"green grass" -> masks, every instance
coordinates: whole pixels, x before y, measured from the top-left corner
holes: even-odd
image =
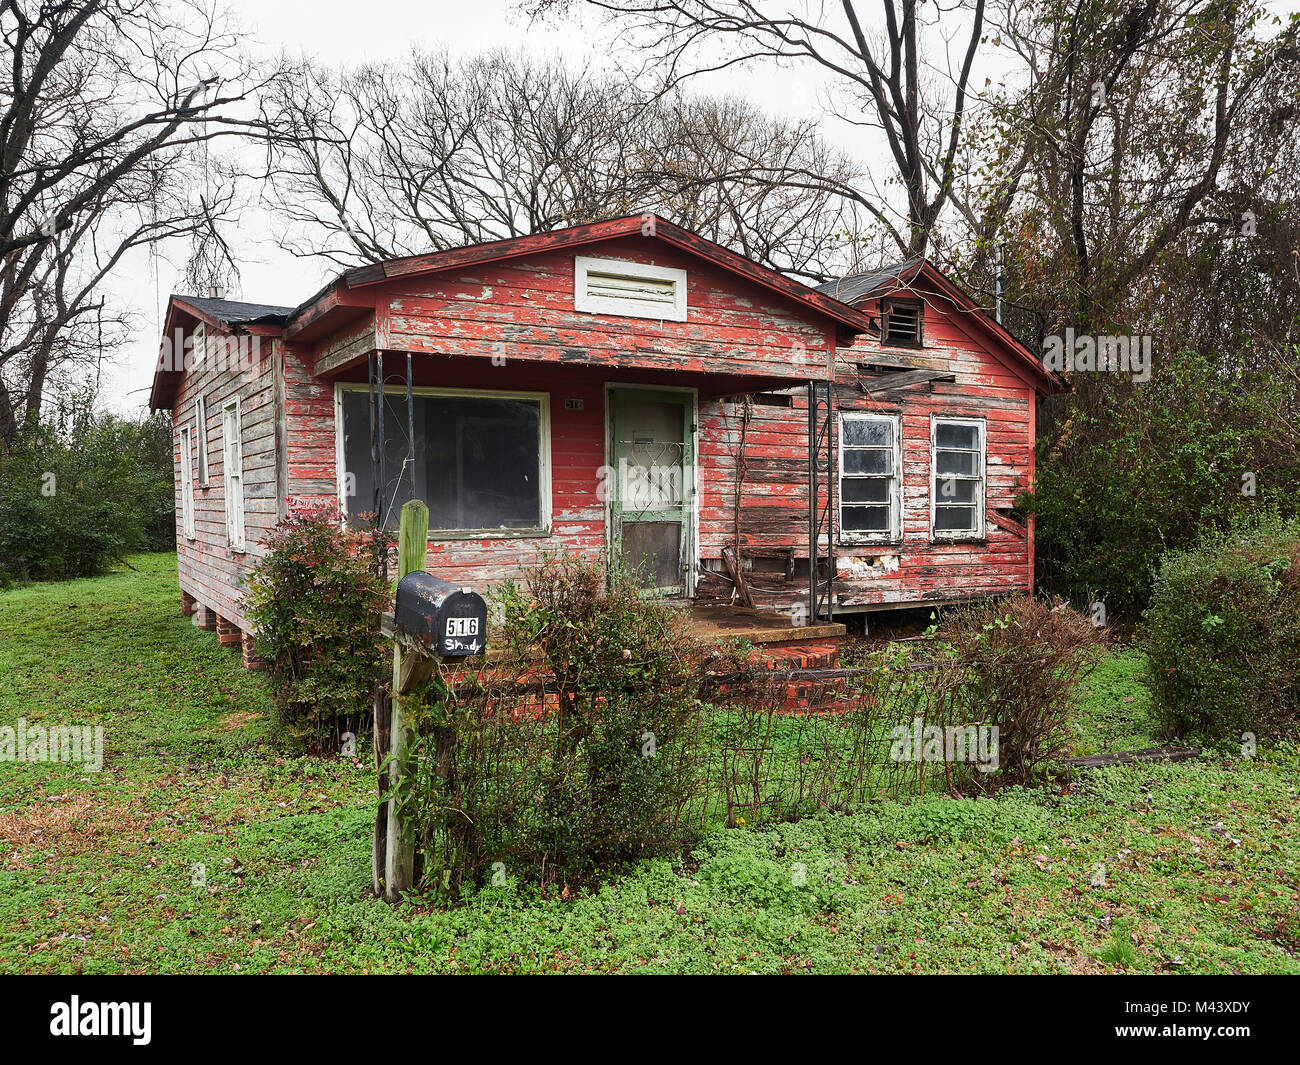
[[[174,556],[143,556],[109,577],[0,592],[0,722],[103,724],[106,764],[99,774],[72,765],[0,763],[0,972],[535,971],[682,972],[1300,972],[1300,816],[1297,747],[1263,749],[1257,759],[1116,767],[1061,787],[1010,791],[982,800],[880,801],[854,816],[827,816],[784,825],[709,831],[686,861],[646,861],[594,893],[548,899],[512,877],[449,911],[417,899],[394,908],[370,897],[370,838],[375,797],[372,761],[299,757],[275,744],[265,680],[179,615]],[[1079,752],[1154,743],[1140,656],[1113,654],[1088,684]]]

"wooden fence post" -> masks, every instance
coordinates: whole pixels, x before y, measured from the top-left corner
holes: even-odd
[[[412,886],[415,878],[415,845],[404,831],[405,819],[396,800],[396,790],[405,772],[405,754],[409,739],[404,710],[404,699],[417,684],[419,674],[428,675],[424,670],[412,670],[413,663],[404,663],[404,652],[399,641],[394,640],[391,711],[389,726],[389,769],[384,870],[384,895],[392,902]],[[402,506],[400,517],[397,579],[425,568],[428,526],[428,507],[422,502],[413,499]]]

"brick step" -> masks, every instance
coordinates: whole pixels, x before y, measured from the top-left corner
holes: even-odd
[[[839,641],[812,642],[808,641],[792,641],[785,643],[764,644],[758,647],[752,660],[761,668],[772,671],[837,667],[839,663]]]

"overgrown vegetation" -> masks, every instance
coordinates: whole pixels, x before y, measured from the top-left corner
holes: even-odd
[[[428,876],[459,884],[467,876],[481,879],[493,863],[529,869],[542,880],[583,881],[597,870],[675,847],[682,815],[697,786],[700,765],[698,698],[705,678],[699,667],[705,650],[689,632],[685,613],[643,593],[631,575],[615,566],[567,555],[543,560],[528,570],[524,584],[507,583],[496,592],[495,657],[467,690],[452,693],[447,686],[466,682],[457,672],[431,686],[415,722],[420,728],[414,801],[420,810]]]
[[[265,554],[248,578],[248,617],[253,621],[256,652],[268,665],[280,721],[293,736],[315,750],[335,750],[343,732],[358,733],[373,711],[374,684],[381,679],[387,652],[380,635],[379,620],[389,601],[389,586],[381,567],[390,545],[381,532],[344,527],[334,506],[299,506],[270,533]]]
[[[50,404],[46,420],[32,425],[7,451],[0,447],[0,583],[58,580],[104,573],[129,552],[166,549],[174,546],[174,496],[170,421],[165,414],[135,421],[93,411],[93,393],[77,390]]]
[[[525,582],[500,589],[494,658],[477,672],[449,670],[414,700],[416,773],[401,801],[412,804],[429,882],[453,888],[517,872],[544,883],[587,884],[637,857],[679,853],[711,825],[752,826],[864,809],[882,794],[900,796],[938,788],[957,794],[1030,781],[1075,738],[1080,681],[1098,658],[1098,630],[1066,605],[1016,600],[962,610],[929,643],[870,652],[848,676],[796,678],[764,669],[754,647],[704,645],[692,635],[686,614],[642,593],[634,580],[616,568],[608,579],[598,563],[564,555],[533,566]]]
[[[946,689],[946,716],[958,724],[973,722],[998,729],[998,774],[1001,782],[1027,783],[1046,763],[1060,759],[1073,738],[1080,705],[1080,683],[1098,661],[1101,630],[1063,601],[1048,602],[1019,597],[960,609],[946,619],[942,630],[948,654],[940,662],[948,678],[940,685]]]
[[[1114,767],[1069,785],[999,791],[977,802],[934,794],[876,798],[855,813],[732,828],[715,821],[680,860],[640,860],[593,892],[544,887],[518,866],[450,908],[429,893],[392,907],[370,894],[376,774],[366,748],[355,758],[298,756],[276,741],[268,680],[178,613],[174,556],[131,557],[132,568],[98,578],[0,592],[0,723],[73,721],[105,726],[105,766],[99,774],[63,763],[0,763],[0,973],[238,972],[953,973],[1105,972],[1116,962],[1137,973],[1300,973],[1300,929],[1295,910],[1300,823],[1293,813],[1300,752],[1262,737],[1258,757]],[[1108,655],[1088,681],[1079,744],[1097,750],[1119,734],[1149,746],[1139,657]],[[1126,922],[1132,956],[1112,954],[1116,930]],[[1097,863],[1107,866],[1104,887],[1093,883]]]
[[[1294,408],[1300,390],[1296,377],[1269,362],[1247,369],[1188,350],[1177,356],[1157,359],[1150,382],[1082,385],[1066,421],[1040,442],[1033,503],[1040,574],[1048,588],[1082,605],[1101,600],[1112,617],[1133,624],[1147,605],[1163,551],[1193,548],[1205,534],[1273,505],[1293,514],[1300,495],[1300,457],[1294,445]]]
[[[1243,733],[1273,737],[1294,729],[1300,721],[1300,522],[1271,516],[1224,531],[1206,535],[1196,548],[1168,553],[1162,561],[1146,620],[1145,643],[1150,669],[1150,682],[1167,736],[1242,740]]]

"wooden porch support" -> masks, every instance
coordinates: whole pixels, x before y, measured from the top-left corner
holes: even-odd
[[[835,485],[833,391],[833,380],[822,381],[810,380],[808,386],[809,598],[808,622],[815,625],[823,615],[829,620],[832,615],[834,568],[834,500]],[[819,587],[820,541],[823,534],[828,538],[828,573],[823,587]],[[826,502],[821,506],[821,481],[824,474]]]

